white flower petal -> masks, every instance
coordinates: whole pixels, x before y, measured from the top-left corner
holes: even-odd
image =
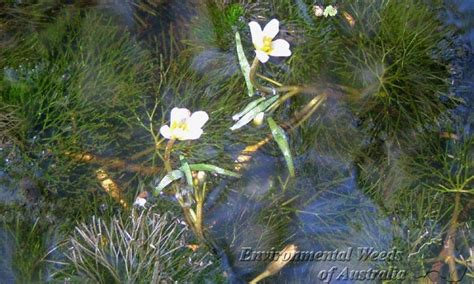
[[[209,117],[207,113],[203,111],[196,111],[198,112],[194,112],[189,119],[189,126],[191,129],[196,128],[202,128],[207,121],[208,121]]]
[[[184,108],[178,108],[176,107],[171,110],[170,119],[171,123],[175,122],[176,121],[182,121],[187,119],[190,117],[191,113],[188,109]]]
[[[193,140],[197,139],[203,134],[203,130],[199,128],[197,129],[191,129],[188,131],[186,131],[181,139],[182,140]]]
[[[282,39],[278,39],[272,42],[272,48],[269,54],[272,56],[281,57],[286,57],[291,55],[291,52],[289,48],[290,46],[288,42]]]
[[[256,56],[259,60],[262,63],[266,63],[268,61],[269,57],[269,55],[262,51],[258,50],[256,50]]]
[[[253,21],[249,23],[252,39],[252,43],[257,47],[257,46],[261,46],[263,43],[263,33],[261,27],[257,22]]]
[[[167,125],[163,125],[160,129],[160,131],[161,135],[167,139],[170,139],[171,138],[171,134],[170,127]]]
[[[263,31],[263,35],[266,36],[267,36],[273,39],[278,33],[279,31],[279,22],[277,19],[273,19],[264,27]]]

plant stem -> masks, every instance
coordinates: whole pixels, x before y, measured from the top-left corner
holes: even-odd
[[[275,89],[267,87],[264,86],[259,84],[256,79],[256,75],[257,69],[260,63],[257,57],[255,57],[250,69],[250,73],[249,74],[250,80],[254,87],[261,92],[266,93],[271,93],[275,92]]]
[[[165,149],[164,160],[165,168],[168,173],[172,171],[172,168],[170,162],[170,156],[172,148],[176,140],[174,139],[169,139]]]
[[[265,271],[250,281],[249,284],[256,284],[260,281],[272,275],[271,274],[269,271],[265,270]]]
[[[264,86],[257,82],[256,78],[257,76],[257,70],[260,62],[259,62],[258,58],[255,58],[251,66],[249,75],[250,79],[251,82],[256,89],[263,93],[270,94],[276,93],[279,92],[286,92],[298,90],[298,92],[301,92],[302,88],[298,86],[280,86],[277,88],[272,88]],[[266,77],[265,76],[264,79],[269,80],[277,85],[281,85],[281,84],[273,80]],[[261,74],[260,77],[263,77]]]
[[[257,73],[256,75],[260,78],[261,78],[273,84],[279,86],[277,87],[281,87],[284,85],[270,78],[263,75]]]
[[[294,96],[300,93],[300,89],[297,87],[295,87],[295,89],[290,91],[283,96],[278,99],[267,111],[268,112],[269,112],[276,109],[277,108],[284,102]]]
[[[457,273],[456,266],[454,248],[455,244],[454,241],[458,225],[458,218],[461,211],[460,205],[460,201],[461,193],[457,192],[455,195],[455,205],[453,215],[451,219],[450,225],[446,239],[445,247],[448,247],[447,254],[444,261],[448,263],[448,265],[451,277],[451,280],[455,282],[460,281]]]
[[[197,217],[189,206],[185,205],[184,201],[181,197],[177,198],[177,199],[182,209],[187,223],[200,239],[201,239],[202,234],[199,234],[196,228],[195,224]],[[171,151],[176,140],[174,139],[170,139],[167,144],[165,150],[164,159],[165,169],[169,174],[172,170],[170,159]],[[178,193],[179,189],[175,183],[174,188],[175,194]]]
[[[456,268],[455,254],[454,249],[455,249],[455,245],[454,241],[458,225],[458,218],[461,211],[461,193],[457,192],[455,195],[454,206],[453,214],[450,221],[450,225],[446,235],[443,248],[439,256],[443,261],[438,261],[432,265],[432,271],[437,273],[433,276],[434,280],[430,278],[431,281],[436,282],[438,281],[440,271],[445,263],[447,263],[449,268],[450,276],[450,282],[459,282],[459,277]]]
[[[206,184],[207,183],[203,183],[201,190],[201,192],[196,192],[196,201],[197,205],[196,206],[196,214],[197,216],[195,225],[196,229],[196,234],[197,234],[199,238],[204,239],[203,226],[202,227],[203,217],[203,206],[205,198]]]
[[[327,95],[324,93],[320,95],[318,95],[311,100],[307,105],[295,115],[294,121],[289,129],[292,130],[298,127],[310,117],[319,107],[327,98]]]
[[[126,161],[115,158],[110,158],[98,156],[94,155],[90,153],[72,153],[67,151],[63,154],[73,159],[74,161],[87,163],[98,164],[105,167],[109,169],[121,169],[128,172],[132,172],[139,173],[145,175],[152,175],[157,174],[160,170],[160,168],[155,166],[149,166],[149,167],[139,164],[129,163]],[[52,153],[52,151],[48,149],[48,153]],[[154,151],[154,146],[153,148],[149,148]]]

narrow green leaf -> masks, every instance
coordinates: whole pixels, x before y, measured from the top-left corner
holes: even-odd
[[[258,105],[258,104],[266,99],[265,97],[262,97],[258,99],[251,102],[240,112],[236,114],[231,118],[236,121],[240,119],[240,118],[251,110]]]
[[[240,174],[221,168],[213,165],[207,164],[190,164],[189,166],[191,170],[197,171],[202,170],[200,171],[205,171],[214,172],[221,175],[226,175],[228,176],[240,178],[241,176]]]
[[[248,96],[250,97],[254,95],[254,89],[253,85],[250,80],[250,66],[246,57],[243,49],[241,40],[240,35],[237,31],[235,35],[236,47],[237,53],[240,66],[244,77],[248,92]]]
[[[295,176],[294,166],[291,153],[288,142],[287,137],[283,129],[275,123],[275,121],[270,117],[268,117],[267,120],[273,136],[279,147],[282,152],[287,164],[288,169],[291,177]]]
[[[254,119],[257,114],[261,112],[263,112],[277,100],[279,96],[275,95],[271,97],[262,102],[253,108],[240,118],[241,119],[230,128],[231,130],[235,130],[240,128],[244,126]]]
[[[180,170],[174,170],[163,177],[163,178],[155,189],[154,192],[155,197],[157,195],[167,186],[174,181],[183,177],[184,176],[182,171]]]
[[[192,179],[192,175],[191,170],[187,161],[184,157],[185,156],[180,155],[180,159],[181,163],[182,166],[180,168],[184,173],[188,185],[193,186]]]

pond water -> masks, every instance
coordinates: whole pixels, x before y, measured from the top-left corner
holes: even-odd
[[[383,279],[409,283],[423,280],[444,283],[470,283],[474,280],[473,117],[473,77],[474,3],[468,0],[334,1],[283,0],[261,1],[171,1],[167,0],[19,1],[0,2],[0,159],[0,283],[63,282],[206,282],[243,283],[255,280],[271,283],[380,283]],[[248,24],[253,20],[263,27],[273,19],[279,19],[279,31],[275,38],[288,41],[292,55],[255,59],[255,48],[266,54],[265,46],[254,47],[255,35]],[[183,135],[200,134],[198,122],[172,119],[175,107],[208,113],[200,138],[186,141]],[[236,129],[233,116],[258,99],[263,102],[243,116],[265,112],[263,123],[253,122]],[[145,209],[132,203],[147,192]],[[270,110],[262,106],[274,96],[279,98]],[[169,125],[175,144],[162,129],[163,125]],[[198,178],[198,171],[207,172],[206,178]],[[161,186],[166,179],[175,180],[165,187]],[[269,55],[280,49],[271,45]]]

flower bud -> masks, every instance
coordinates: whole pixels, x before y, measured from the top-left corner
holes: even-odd
[[[313,6],[313,11],[316,17],[320,17],[323,16],[324,11],[322,6],[316,5]]]
[[[204,171],[198,171],[197,175],[197,179],[199,183],[204,183],[206,181],[207,175]]]
[[[253,124],[256,126],[260,126],[263,122],[264,116],[265,115],[264,112],[261,112],[257,114],[253,120]]]
[[[336,16],[338,12],[337,7],[335,7],[331,5],[330,5],[325,8],[323,13],[324,17],[332,16],[330,17],[332,17]]]

